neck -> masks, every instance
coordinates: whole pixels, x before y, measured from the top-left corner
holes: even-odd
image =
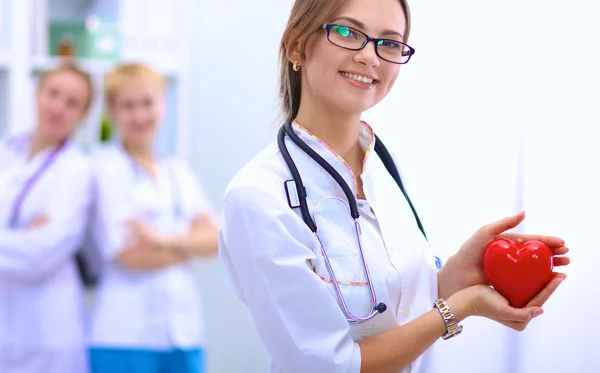
[[[362,163],[365,153],[360,147],[359,142],[359,136],[361,123],[360,118],[360,113],[347,113],[339,111],[335,111],[318,104],[312,104],[303,98],[296,120],[301,126],[305,128],[329,146],[335,153],[343,158],[357,176],[362,173]]]
[[[128,154],[137,162],[155,162],[155,155],[154,150],[152,146],[148,144],[137,144],[125,141],[123,141],[122,145]]]
[[[30,147],[29,158],[31,159],[35,157],[35,156],[43,151],[48,148],[57,146],[64,140],[58,140],[47,137],[38,130],[33,134],[31,143]]]

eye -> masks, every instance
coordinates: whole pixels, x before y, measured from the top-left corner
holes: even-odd
[[[78,108],[80,105],[78,100],[73,99],[69,99],[68,101],[67,99],[67,105],[71,108]]]
[[[54,98],[60,95],[58,90],[54,88],[49,88],[47,92],[50,97]]]
[[[121,107],[124,109],[130,110],[134,108],[134,103],[130,101],[126,101],[121,103]]]
[[[402,44],[398,42],[392,40],[388,40],[387,39],[383,40],[379,40],[378,42],[378,46],[385,48],[394,49],[400,49],[402,48]]]
[[[356,35],[349,27],[343,26],[334,26],[333,29],[334,32],[339,35],[345,38],[353,36],[356,37]]]

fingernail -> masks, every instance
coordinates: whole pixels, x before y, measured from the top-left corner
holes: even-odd
[[[536,309],[532,314],[532,318],[535,318],[543,314],[543,309]]]

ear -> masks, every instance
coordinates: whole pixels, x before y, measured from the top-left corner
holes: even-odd
[[[295,32],[291,31],[284,42],[287,57],[290,62],[301,61],[300,44],[299,40],[295,36]],[[295,40],[291,43],[290,40]]]

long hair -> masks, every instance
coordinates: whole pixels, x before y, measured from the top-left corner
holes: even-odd
[[[286,44],[292,46],[299,42],[299,47],[301,58],[305,59],[306,45],[307,41],[310,36],[319,29],[319,26],[331,19],[343,4],[345,0],[296,0],[292,9],[285,31],[281,40],[279,57],[280,61],[280,96],[282,112],[286,122],[294,120],[298,113],[301,97],[301,73],[293,71],[292,64],[288,59]],[[406,21],[406,29],[404,42],[407,42],[410,33],[411,21],[409,6],[406,0],[399,0],[405,15]]]

